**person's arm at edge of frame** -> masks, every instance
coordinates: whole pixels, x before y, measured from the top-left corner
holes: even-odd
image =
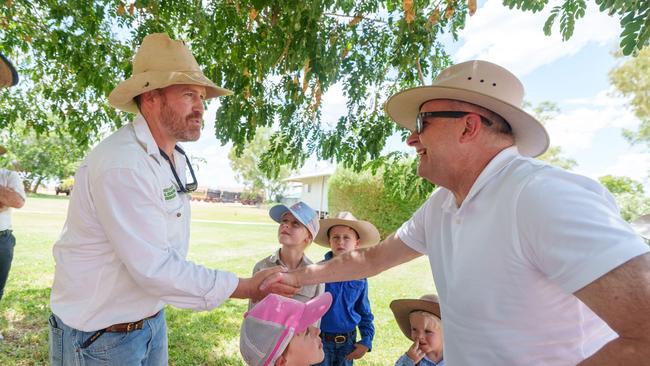
[[[650,360],[650,252],[638,256],[621,265],[573,294],[578,298],[609,325],[620,336],[604,346],[590,357],[579,364],[583,366],[596,365],[647,365]]]
[[[328,261],[310,265],[288,272],[277,272],[265,279],[261,285],[261,290],[274,292],[284,290],[289,286],[297,288],[306,285],[320,283],[337,282],[372,277],[390,268],[412,260],[423,255],[406,245],[396,234],[392,234],[378,245],[369,248],[356,250],[335,257]]]
[[[0,189],[0,205],[19,209],[24,206],[25,200],[22,196],[11,188],[2,186]]]

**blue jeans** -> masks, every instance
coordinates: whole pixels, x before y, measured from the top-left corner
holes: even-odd
[[[167,329],[163,309],[156,317],[145,320],[142,329],[129,332],[113,333],[104,333],[95,340],[92,344],[85,348],[80,348],[82,344],[96,332],[84,332],[67,326],[54,314],[49,319],[49,360],[51,365],[60,366],[94,366],[98,365],[113,366],[159,366],[168,364],[168,348]]]
[[[13,235],[11,230],[7,230],[0,232],[0,299],[2,299],[4,292],[4,288],[7,281],[13,257],[15,242],[15,238]]]
[[[347,337],[346,341],[341,343],[337,343],[333,341],[327,341],[323,338],[323,345],[324,357],[323,361],[315,366],[353,366],[353,360],[346,360],[345,357],[355,349],[354,345],[356,342],[356,336],[353,337]]]

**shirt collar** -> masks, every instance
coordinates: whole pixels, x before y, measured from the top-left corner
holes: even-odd
[[[333,253],[332,251],[328,251],[325,255],[324,258],[325,260],[329,260],[333,258]]]
[[[280,252],[281,248],[279,248],[270,256],[269,261],[277,265],[285,265],[282,261],[280,257]],[[313,264],[314,263],[310,260],[303,254],[303,255],[299,264],[298,267],[301,267],[307,265]]]
[[[517,147],[513,145],[500,151],[486,166],[477,178],[460,207],[458,210],[461,210],[463,206],[479,193],[481,189],[487,185],[500,171],[509,165],[512,161],[521,156],[518,151]],[[456,202],[455,197],[450,190],[449,194],[443,206],[447,211],[454,211],[456,207]]]
[[[474,183],[467,196],[463,202],[467,202],[473,197],[495,176],[504,168],[507,166],[520,155],[516,146],[512,146],[504,149],[495,156],[492,159],[483,170]]]
[[[159,149],[152,135],[148,125],[144,117],[139,113],[132,122],[135,133],[136,138],[141,145],[145,148],[147,154],[159,156]]]

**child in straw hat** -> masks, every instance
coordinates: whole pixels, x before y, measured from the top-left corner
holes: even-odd
[[[240,351],[246,363],[252,366],[307,366],[320,362],[323,358],[322,342],[319,336],[319,329],[313,326],[323,315],[331,305],[332,298],[329,293],[324,293],[305,303],[292,299],[273,294],[268,295],[245,314],[240,333]]]
[[[397,323],[405,336],[414,342],[404,355],[401,356],[394,366],[444,366],[443,355],[443,332],[440,314],[439,300],[436,294],[423,295],[420,299],[401,299],[392,301],[390,307],[394,314]]]
[[[366,279],[329,283],[325,284],[325,291],[331,293],[333,297],[333,305],[323,318],[321,325],[321,337],[324,343],[325,358],[319,365],[327,366],[352,365],[354,360],[362,357],[371,349],[374,336],[373,316],[368,298],[368,285]],[[325,256],[326,261],[334,257],[359,248],[372,246],[379,242],[380,236],[376,226],[366,221],[357,220],[350,212],[340,212],[336,218],[322,219],[320,223],[320,229],[314,242],[331,249]],[[362,339],[357,343],[357,326]]]

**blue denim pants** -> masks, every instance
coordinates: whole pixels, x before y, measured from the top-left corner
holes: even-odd
[[[354,345],[356,342],[356,335],[353,337],[347,337],[346,341],[341,343],[337,343],[333,341],[327,341],[323,339],[324,360],[315,366],[353,366],[353,360],[346,360],[345,357],[354,350]]]
[[[96,332],[85,332],[66,326],[55,314],[49,318],[49,360],[51,365],[58,366],[94,366],[98,365],[115,366],[159,366],[168,364],[168,345],[167,330],[164,311],[163,309],[156,317],[145,320],[142,329],[129,332],[117,333],[104,333],[85,349],[80,346]]]
[[[1,232],[0,233],[0,299],[2,299],[4,292],[4,288],[7,281],[13,258],[14,249],[15,243],[15,238],[13,235],[11,230],[6,230]]]

